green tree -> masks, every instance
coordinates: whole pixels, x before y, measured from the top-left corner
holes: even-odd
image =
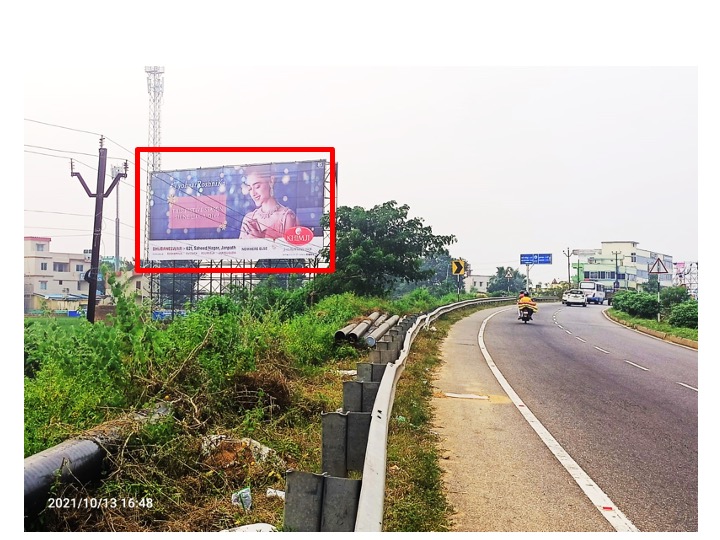
[[[452,275],[452,260],[464,259],[452,256],[446,253],[441,253],[428,256],[422,258],[421,271],[432,270],[433,274],[425,279],[409,282],[398,280],[393,289],[394,296],[399,297],[409,293],[418,288],[426,288],[432,296],[439,297],[456,292],[458,288],[458,277],[460,289],[464,292],[465,288],[464,275]]]
[[[515,294],[526,288],[526,276],[517,270],[510,267],[497,267],[497,271],[495,275],[491,277],[488,283],[488,293],[506,293]],[[508,273],[511,277],[507,277]]]
[[[660,298],[661,308],[663,312],[669,313],[675,305],[683,303],[691,299],[689,292],[685,287],[677,286],[673,287],[666,287],[661,289]]]
[[[409,205],[400,205],[395,201],[389,201],[368,210],[361,207],[339,207],[336,212],[336,271],[332,274],[319,275],[315,281],[315,291],[321,297],[331,294],[350,292],[363,296],[387,296],[397,282],[412,282],[430,278],[435,272],[432,268],[422,269],[423,257],[448,253],[446,246],[456,241],[455,235],[434,235],[431,227],[425,225],[422,218],[408,218]],[[329,259],[329,249],[325,248],[323,256]]]
[[[638,288],[647,293],[653,293],[657,294],[658,292],[659,283],[657,274],[650,274],[647,282],[640,284]]]

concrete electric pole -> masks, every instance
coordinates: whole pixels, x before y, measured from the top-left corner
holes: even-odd
[[[104,199],[108,197],[121,178],[127,177],[127,161],[125,165],[125,172],[118,172],[107,191],[105,191],[105,182],[107,155],[107,149],[103,147],[103,137],[100,143],[96,193],[92,193],[79,172],[74,172],[71,160],[71,176],[78,178],[85,191],[90,198],[95,198],[95,206],[91,260],[91,267],[85,274],[85,280],[89,282],[89,287],[87,318],[89,322],[94,323],[97,294],[97,287],[100,256],[103,204]]]

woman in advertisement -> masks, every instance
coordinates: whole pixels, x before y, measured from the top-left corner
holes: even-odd
[[[299,225],[295,212],[289,208],[281,204],[275,199],[273,190],[274,178],[254,172],[248,175],[245,181],[246,186],[244,188],[254,201],[256,206],[255,210],[245,215],[241,224],[240,239],[251,238],[267,238],[271,239],[282,238],[286,230]]]

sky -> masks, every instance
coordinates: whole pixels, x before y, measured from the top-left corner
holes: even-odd
[[[74,10],[49,2],[20,35],[17,96],[4,105],[21,131],[23,157],[13,161],[14,174],[23,178],[23,206],[9,203],[15,249],[23,249],[17,225],[23,223],[23,236],[51,236],[51,251],[76,252],[91,248],[94,202],[70,173],[70,160],[94,190],[101,134],[112,166],[129,161],[130,174],[119,186],[121,257],[134,256],[134,188],[139,180],[144,191],[146,178],[133,178],[134,148],[149,143],[149,102],[145,65],[165,67],[161,120],[162,146],[333,146],[337,152],[340,205],[370,207],[394,199],[439,234],[455,234],[450,254],[468,259],[474,274],[494,274],[498,266],[520,267],[520,253],[551,253],[554,264],[531,267],[531,280],[545,282],[567,276],[566,250],[599,248],[602,241],[633,240],[642,248],[670,255],[677,261],[699,261],[699,243],[702,208],[713,199],[708,187],[716,178],[718,68],[710,53],[716,35],[702,2],[607,2],[595,9],[576,2],[517,2],[505,7],[494,2],[398,3],[366,2],[351,9],[326,1],[225,4],[206,1],[205,8],[190,11],[130,1],[116,10],[78,1]],[[281,161],[283,155],[168,155],[162,155],[163,170]],[[105,199],[102,253],[114,254],[116,194]],[[705,244],[703,262],[715,257]]]
[[[641,248],[671,255],[675,261],[698,261],[698,70],[694,67],[292,67],[193,66],[165,62],[161,125],[161,146],[334,146],[338,165],[338,205],[370,207],[392,200],[409,205],[411,217],[421,217],[437,234],[454,235],[458,241],[448,247],[452,256],[468,259],[474,274],[495,273],[497,266],[519,267],[520,253],[551,253],[554,263],[530,268],[534,282],[566,277],[566,250],[597,248],[606,240],[635,240]],[[109,65],[103,70],[68,71],[61,66],[25,74],[25,235],[52,236],[51,251],[76,252],[91,248],[94,202],[70,174],[70,158],[91,189],[95,188],[100,133],[108,150],[108,169],[130,161],[129,177],[120,184],[120,251],[128,259],[134,254],[134,188],[139,179],[144,200],[146,177],[134,178],[134,147],[149,144],[149,96],[144,65]],[[168,153],[161,156],[162,170],[283,161],[285,154]],[[115,193],[105,201],[102,253],[114,254],[117,202]],[[52,93],[43,82],[52,81]]]
[[[108,170],[129,160],[129,174],[116,193],[105,199],[101,254],[114,255],[116,210],[120,209],[120,256],[134,256],[134,189],[139,180],[143,201],[146,189],[145,166],[140,179],[134,177],[134,147],[149,145],[149,100],[145,65],[164,67],[160,141],[162,146],[333,146],[338,164],[338,205],[370,207],[391,200],[410,206],[410,217],[419,217],[438,234],[453,234],[458,241],[449,246],[451,256],[468,260],[474,274],[494,274],[500,265],[521,269],[520,254],[551,253],[553,263],[534,265],[529,272],[534,283],[567,277],[567,250],[599,248],[602,241],[633,240],[641,248],[669,255],[676,261],[699,261],[698,231],[699,73],[698,61],[660,63],[650,54],[644,62],[621,62],[610,53],[605,63],[538,61],[478,62],[447,56],[445,65],[434,60],[424,65],[411,55],[406,64],[377,61],[344,65],[329,54],[327,64],[294,65],[270,50],[268,62],[242,60],[247,55],[212,56],[200,63],[193,43],[204,41],[200,30],[187,46],[195,55],[147,55],[144,60],[93,61],[75,57],[70,70],[64,62],[45,61],[24,71],[23,112],[24,235],[52,237],[51,251],[76,252],[91,248],[94,202],[70,173],[70,161],[94,191],[101,135],[108,150]],[[221,154],[163,154],[162,170],[282,161],[283,155]],[[279,31],[269,42],[297,40]],[[253,39],[240,39],[237,45],[239,54]]]

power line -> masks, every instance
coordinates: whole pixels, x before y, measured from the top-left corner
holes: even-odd
[[[103,134],[81,129],[67,126],[60,125],[27,118],[24,118],[25,121],[62,129],[83,133],[104,137],[107,141],[111,142],[127,152],[132,155],[134,155],[134,152],[126,148],[120,144],[108,137]]]
[[[111,142],[127,152],[134,156],[133,152],[103,134],[87,130],[26,118],[24,118],[25,121],[66,130],[99,136]],[[94,154],[56,149],[32,145],[24,145],[30,148],[38,148],[58,152],[62,152],[81,155],[86,155],[94,157]],[[56,158],[69,159],[66,157],[43,153],[30,150],[25,150],[26,153],[38,154]],[[85,166],[92,170],[97,172],[97,169],[76,159],[70,158],[72,162],[76,162]],[[242,224],[242,218],[234,218],[234,225]],[[234,210],[226,204],[224,206],[226,217],[229,217],[227,210]],[[180,208],[198,215],[202,215],[192,209],[180,207]],[[194,245],[190,242],[179,240],[174,240],[178,243],[188,245]],[[211,218],[211,220],[218,224],[227,226],[227,221],[222,223]],[[161,178],[156,176],[161,181],[171,186],[171,183]],[[303,249],[308,254],[314,254],[313,250]],[[142,193],[148,194],[148,190],[140,187]],[[134,189],[136,186],[120,181],[125,184]],[[190,195],[188,196],[200,201],[197,196]],[[276,228],[269,227],[272,231],[279,232]],[[263,239],[269,242],[273,242],[273,240],[268,238]],[[148,173],[148,170],[140,167],[142,171]],[[238,225],[238,233],[241,228]],[[229,259],[232,260],[242,260],[240,259]],[[146,159],[145,163],[150,163]],[[164,202],[169,202],[165,198]],[[120,158],[111,158],[114,159],[122,159]]]
[[[96,154],[86,153],[88,152],[83,152],[68,150],[64,150],[47,147],[27,144],[23,145],[30,148],[35,148],[47,150],[64,153],[73,154],[84,155],[92,157],[97,157]],[[109,156],[108,159],[124,159],[126,158],[113,157]]]

